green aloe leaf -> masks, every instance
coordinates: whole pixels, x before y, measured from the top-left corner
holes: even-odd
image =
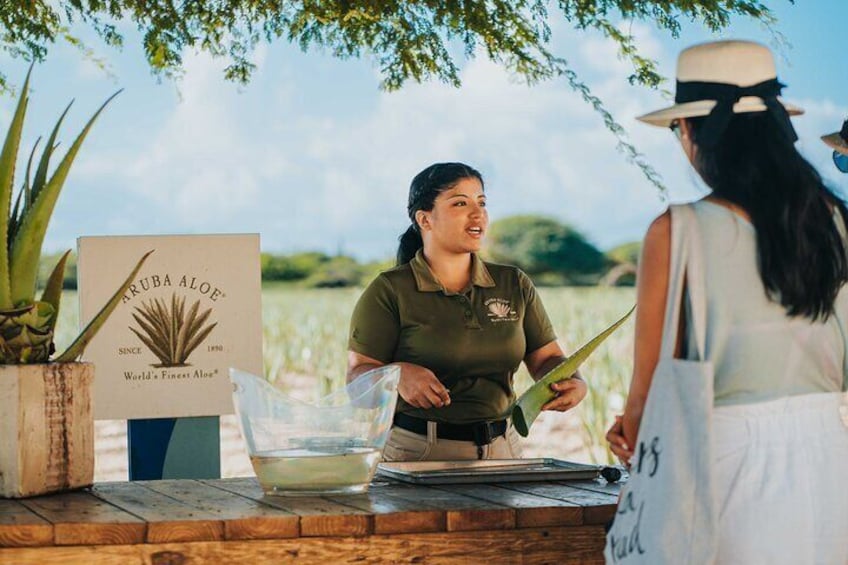
[[[53,153],[58,146],[56,140],[60,127],[72,105],[72,100],[60,116],[52,131],[44,149],[35,174],[31,188],[31,197],[25,200],[27,207],[31,205],[32,201],[37,198],[39,192],[45,185],[47,181],[47,175],[50,159]]]
[[[512,421],[515,428],[521,436],[526,437],[533,423],[540,413],[543,405],[556,397],[556,393],[551,389],[551,385],[571,377],[598,346],[602,343],[626,321],[635,309],[635,305],[625,315],[551,370],[524,393],[512,407]]]
[[[18,199],[20,202],[21,194],[25,197],[25,208],[30,200],[31,188],[31,175],[32,163],[39,144],[42,137],[38,137],[34,144],[27,163],[24,180],[21,193],[19,193]]]
[[[67,250],[62,256],[55,266],[48,279],[44,290],[42,294],[41,301],[51,304],[54,310],[54,315],[49,324],[50,332],[55,329],[56,320],[58,319],[62,290],[67,259],[71,251]]]
[[[7,241],[13,241],[18,228],[19,216],[19,210],[22,196],[24,192],[23,190],[19,192],[9,218],[7,230]]]
[[[21,209],[22,201],[24,211],[28,206],[30,201],[31,187],[30,183],[32,162],[41,138],[39,137],[34,144],[33,148],[28,159],[23,184],[21,190],[19,191],[9,218],[8,231],[8,241],[13,241],[16,234],[23,211]]]
[[[9,254],[8,225],[13,187],[15,167],[19,148],[28,100],[29,82],[32,69],[32,64],[29,69],[22,89],[21,94],[0,154],[0,309],[9,309],[13,307],[14,301],[12,297],[11,286]]]
[[[153,253],[153,249],[143,255],[127,278],[106,304],[97,314],[68,348],[66,351],[56,358],[56,362],[71,362],[77,359],[105,322],[108,317],[114,310],[121,301],[124,294],[132,283],[145,261]]]
[[[72,164],[83,142],[97,118],[109,102],[119,94],[120,90],[105,101],[90,119],[67,152],[49,180],[38,191],[37,195],[33,194],[33,202],[24,215],[16,236],[12,243],[9,264],[11,295],[12,305],[33,302],[38,266],[42,245],[54,207]],[[8,202],[7,204],[5,217],[8,218]],[[53,149],[48,146],[45,151]]]

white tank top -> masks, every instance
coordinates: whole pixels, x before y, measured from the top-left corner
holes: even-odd
[[[844,287],[837,302],[835,316],[830,316],[827,321],[811,323],[808,318],[787,316],[785,308],[767,297],[757,268],[755,230],[751,223],[724,206],[705,200],[691,204],[697,215],[704,253],[704,267],[706,275],[707,313],[705,357],[713,362],[715,370],[715,406],[758,402],[790,395],[841,391],[846,385],[846,334],[844,324],[848,317],[848,293]]]

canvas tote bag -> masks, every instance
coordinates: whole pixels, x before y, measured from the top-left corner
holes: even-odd
[[[717,515],[711,478],[711,418],[713,402],[713,366],[704,360],[706,302],[704,286],[703,258],[695,213],[689,205],[671,206],[671,254],[669,286],[660,355],[649,391],[631,464],[630,477],[622,489],[614,521],[607,537],[604,553],[607,563],[622,564],[678,565],[687,564],[703,565],[715,562],[717,543]],[[675,359],[674,354],[681,311],[687,295],[689,303],[687,320],[689,348],[698,351],[696,360]]]

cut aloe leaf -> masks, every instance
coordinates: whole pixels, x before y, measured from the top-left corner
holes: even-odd
[[[635,305],[625,315],[547,373],[523,394],[512,407],[512,421],[515,428],[521,436],[526,437],[529,433],[529,429],[540,413],[543,405],[555,398],[557,394],[550,388],[553,384],[572,377],[577,370],[592,353],[602,343],[626,321],[635,309]]]

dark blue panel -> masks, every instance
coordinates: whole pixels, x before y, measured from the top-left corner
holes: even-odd
[[[129,480],[158,480],[163,478],[162,474],[164,463],[172,433],[177,420],[176,418],[164,418],[162,419],[150,419],[128,420]]]

